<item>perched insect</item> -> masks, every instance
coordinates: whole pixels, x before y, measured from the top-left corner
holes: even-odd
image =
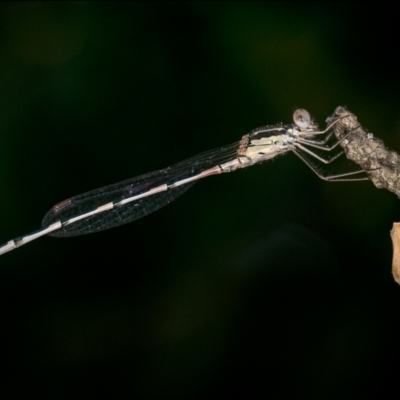
[[[324,164],[328,164],[344,153],[339,153],[329,159],[325,159],[311,150],[314,148],[329,152],[338,146],[340,140],[329,147],[327,144],[333,133],[332,127],[341,119],[335,119],[324,131],[319,131],[313,122],[307,110],[298,108],[293,115],[294,124],[285,125],[281,124],[258,128],[242,137],[239,142],[203,153],[167,168],[149,173],[102,188],[72,197],[57,204],[46,214],[42,222],[42,229],[10,241],[0,247],[0,255],[47,234],[58,237],[67,237],[97,232],[136,220],[164,206],[177,198],[199,179],[213,175],[229,172],[271,159],[278,155],[292,151],[304,161],[320,178],[329,181],[364,180],[368,178],[349,178],[347,177],[365,171],[358,171],[337,175],[324,175],[311,164],[306,156],[311,156]],[[326,136],[322,141],[314,138],[319,135]]]

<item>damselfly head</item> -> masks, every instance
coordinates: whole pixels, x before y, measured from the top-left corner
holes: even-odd
[[[293,114],[293,119],[295,124],[301,129],[306,129],[310,127],[311,121],[311,117],[308,111],[304,109],[297,109]]]

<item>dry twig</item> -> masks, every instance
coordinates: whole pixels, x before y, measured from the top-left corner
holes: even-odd
[[[369,176],[371,180],[377,188],[385,188],[400,197],[400,156],[395,152],[387,149],[382,140],[376,138],[359,124],[356,116],[343,107],[338,107],[332,116],[327,119],[327,124],[331,123],[335,120],[342,117],[333,127],[336,136],[339,140],[348,135],[340,144],[343,148],[348,159],[356,163],[364,169]],[[395,281],[400,284],[400,223],[394,223],[392,231],[390,232],[393,245],[393,250],[392,273]]]
[[[334,132],[337,138],[341,140],[344,136],[348,135],[340,144],[343,148],[346,154],[347,158],[361,166],[369,176],[371,180],[377,188],[385,188],[400,197],[400,156],[395,152],[387,149],[382,141],[362,127],[358,121],[356,116],[350,112],[344,107],[338,107],[332,116],[327,119],[327,124],[331,123],[335,120],[342,117],[333,127]]]

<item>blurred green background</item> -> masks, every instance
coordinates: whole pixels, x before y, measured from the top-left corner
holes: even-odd
[[[400,324],[400,287],[392,280],[390,231],[393,221],[400,221],[400,203],[394,194],[376,188],[370,183],[329,183],[321,181],[293,153],[258,166],[201,181],[172,204],[136,222],[101,233],[68,239],[44,238],[0,257],[2,337],[0,354],[3,366],[0,389],[0,398],[107,398],[225,398],[240,394],[256,397],[306,399],[377,398],[383,390],[397,389]],[[309,2],[297,3],[179,3],[58,3],[0,3],[0,243],[40,228],[41,219],[51,206],[68,197],[170,165],[207,150],[232,143],[257,126],[290,121],[295,107],[306,107],[322,126],[338,105],[347,106],[371,132],[384,140],[387,146],[400,152],[400,80],[396,61],[397,12],[388,5],[363,3],[361,17],[358,3]]]

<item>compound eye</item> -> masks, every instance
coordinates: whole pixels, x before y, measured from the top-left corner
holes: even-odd
[[[298,109],[294,111],[293,117],[294,123],[301,129],[305,129],[309,127],[311,122],[311,118],[309,113],[307,110],[303,109]]]

